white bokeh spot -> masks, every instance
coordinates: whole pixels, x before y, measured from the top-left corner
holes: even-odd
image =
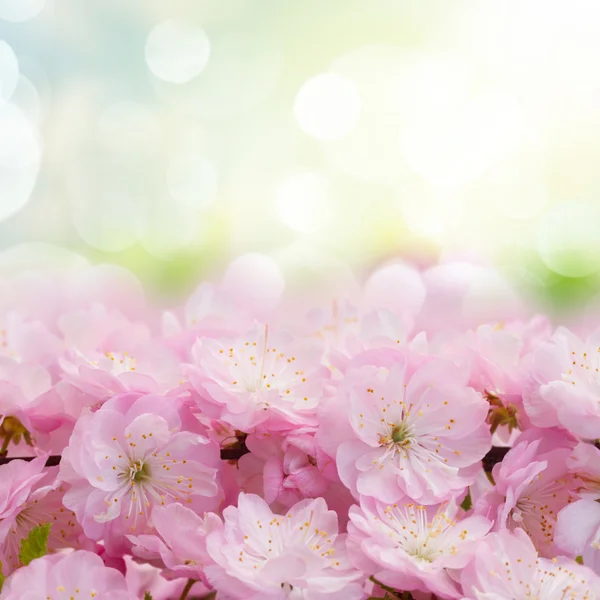
[[[148,67],[155,77],[172,84],[183,84],[189,82],[200,74],[207,65],[210,54],[210,43],[203,29],[198,25],[189,21],[177,19],[170,19],[155,26],[148,36],[145,48],[145,58]]]
[[[46,0],[0,0],[0,19],[2,19],[13,22],[21,22],[26,21],[35,17],[42,11],[46,4]]]
[[[38,133],[26,116],[18,107],[10,102],[0,106],[0,171],[0,220],[7,218],[23,207],[28,201],[33,190],[39,169],[41,154],[41,144]]]
[[[213,204],[217,196],[218,184],[216,171],[210,162],[198,154],[180,154],[173,157],[167,169],[166,177],[168,190],[173,198],[182,205],[193,210],[206,209]]]
[[[542,260],[549,269],[563,276],[570,277],[585,277],[597,271],[599,266],[598,259],[600,255],[600,207],[590,202],[561,202],[552,206],[544,215],[539,225],[537,240],[537,250]]]
[[[319,172],[303,171],[288,175],[277,188],[275,195],[275,207],[279,218],[285,225],[294,230],[303,233],[312,233],[325,228],[332,221],[333,213],[331,202],[331,187],[328,178]]]
[[[294,114],[302,130],[313,137],[323,141],[329,141],[341,139],[349,133],[355,125],[360,112],[360,97],[356,86],[354,82],[336,73],[331,72],[318,75],[306,81],[298,92],[294,104]]]
[[[17,58],[12,48],[4,41],[0,39],[0,106],[10,99],[17,85],[19,78],[19,67]]]

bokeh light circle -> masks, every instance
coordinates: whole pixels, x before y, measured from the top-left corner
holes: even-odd
[[[280,268],[275,260],[268,256],[257,253],[249,253],[240,256],[231,262],[226,271],[223,278],[223,289],[231,297],[257,311],[269,310],[277,305],[285,289],[285,280]]]
[[[190,81],[199,75],[206,67],[210,54],[210,43],[206,34],[200,26],[192,22],[179,19],[170,19],[155,26],[148,35],[145,47],[145,57],[147,65],[154,76],[164,81],[174,84],[183,84]]]
[[[441,327],[472,327],[484,322],[519,318],[522,307],[521,302],[515,291],[503,275],[492,267],[482,264],[460,261],[452,261],[433,266],[425,271],[422,275],[427,291],[423,308],[419,315],[417,329],[432,331]]]
[[[560,275],[568,277],[584,277],[596,272],[600,266],[599,260],[600,250],[600,206],[590,202],[573,201],[557,203],[548,210],[540,221],[537,238],[537,250],[542,260],[547,267]]]
[[[2,19],[13,22],[22,22],[33,18],[39,14],[42,11],[46,4],[46,0],[0,0],[0,19]]]
[[[277,252],[275,257],[285,277],[287,298],[297,306],[300,311],[307,312],[316,306],[320,306],[330,311],[333,302],[338,301],[342,298],[353,299],[359,296],[361,287],[355,274],[347,263],[341,259],[337,254],[320,245],[316,244],[309,238],[299,238]]]
[[[202,156],[194,154],[180,154],[173,157],[167,169],[166,178],[168,190],[173,198],[182,205],[190,209],[205,209],[212,205],[216,199],[218,187],[217,174],[212,164]]]
[[[136,188],[134,181],[126,175],[126,166],[110,150],[102,152],[96,146],[87,151],[82,150],[81,154],[71,164],[66,183],[66,187],[70,204],[71,215],[75,229],[81,238],[89,245],[104,252],[121,252],[131,247],[137,243],[145,228],[145,188],[141,187],[143,179]]]
[[[37,123],[40,121],[43,113],[42,102],[39,92],[30,80],[26,77],[22,75],[18,79],[18,84],[11,98],[11,102],[18,106],[27,116],[32,122]]]
[[[365,298],[369,306],[375,308],[384,308],[400,313],[418,314],[424,302],[426,293],[425,286],[418,271],[404,264],[391,264],[383,267],[374,272],[366,281],[364,290]]]
[[[18,107],[11,103],[7,103],[0,108],[0,150],[0,165],[16,169],[38,164],[40,159],[41,143],[37,132],[25,115]]]
[[[369,44],[356,48],[332,62],[331,70],[354,82],[360,91],[360,112],[355,126],[349,134],[338,142],[330,142],[323,147],[330,164],[355,179],[389,185],[394,185],[411,173],[401,154],[398,141],[404,131],[411,126],[417,112],[429,106],[434,113],[436,106],[454,105],[462,101],[469,86],[469,72],[464,62],[448,53],[412,52],[405,47],[388,44]]]
[[[401,135],[401,143],[405,160],[416,173],[433,184],[443,186],[456,186],[472,181],[483,174],[492,164],[515,147],[520,139],[522,122],[521,110],[518,102],[511,94],[498,91],[487,91],[475,96],[462,107],[431,105],[418,108],[411,126]]]
[[[9,102],[0,107],[0,172],[0,220],[7,218],[23,207],[29,199],[34,187],[39,169],[41,153],[41,143],[37,132],[25,115],[19,108]]]
[[[399,205],[406,224],[411,231],[420,236],[436,239],[442,239],[450,232],[456,231],[460,227],[464,211],[464,199],[457,190],[431,185],[423,180],[414,178],[408,180],[398,188]]]
[[[331,200],[331,186],[328,178],[321,173],[309,171],[301,171],[290,174],[282,180],[275,193],[275,207],[279,218],[285,225],[294,230],[303,233],[313,233],[326,227],[331,221],[333,217],[333,210]]]
[[[129,157],[134,160],[156,153],[157,147],[160,142],[160,121],[155,112],[148,105],[130,101],[114,103],[105,109],[100,116],[97,127],[98,140],[108,150],[125,157]]]
[[[0,106],[10,99],[17,85],[19,77],[19,67],[17,58],[12,48],[4,41],[0,39]]]
[[[550,200],[548,190],[541,176],[531,173],[525,168],[514,168],[504,169],[486,179],[486,200],[490,206],[496,208],[499,214],[510,219],[528,219],[536,217],[544,211]]]
[[[190,249],[201,244],[204,238],[205,223],[198,212],[172,200],[165,193],[165,197],[157,199],[146,207],[146,228],[141,240],[142,246],[151,254],[160,259],[170,259],[179,252],[185,249]]]
[[[510,320],[518,317],[521,313],[523,308],[522,302],[516,291],[505,277],[492,269],[485,269],[472,279],[463,299],[463,316],[467,322],[472,324],[505,319]]]
[[[160,98],[178,109],[202,119],[213,120],[227,119],[241,114],[260,103],[275,88],[283,64],[281,50],[257,31],[237,30],[228,27],[225,31],[217,30],[210,33],[210,59],[201,75],[178,85],[153,77],[151,82]]]
[[[143,230],[143,214],[135,198],[129,195],[126,190],[118,189],[103,188],[102,192],[96,191],[91,195],[85,192],[83,186],[70,183],[72,198],[71,206],[74,225],[78,234],[88,245],[105,252],[119,252],[128,249],[137,242]]]
[[[356,85],[350,80],[337,73],[332,72],[318,75],[306,81],[300,89],[296,97],[293,110],[299,125],[304,132],[322,141],[338,140],[346,136],[353,128],[358,118],[360,110],[360,98]]]

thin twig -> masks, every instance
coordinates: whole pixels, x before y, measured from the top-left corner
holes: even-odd
[[[409,592],[402,592],[398,591],[391,587],[387,586],[379,581],[373,576],[369,577],[370,581],[381,588],[389,594],[390,594],[395,598],[399,600],[405,600],[405,595]],[[411,597],[410,595],[409,593],[409,597]]]
[[[190,591],[193,586],[197,581],[198,580],[192,579],[188,579],[187,583],[183,589],[179,600],[186,600]]]
[[[483,465],[485,472],[491,472],[493,466],[503,460],[510,448],[506,447],[493,447],[482,460]],[[223,448],[220,451],[220,456],[222,460],[236,460],[250,452],[242,441],[237,447]],[[14,460],[32,461],[35,457],[0,457],[0,465],[6,464]],[[61,459],[61,455],[53,455],[48,457],[46,462],[46,466],[56,466],[60,464]]]

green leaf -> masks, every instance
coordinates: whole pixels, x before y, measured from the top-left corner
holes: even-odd
[[[151,593],[148,591],[147,590],[144,594],[144,600],[153,600]]]
[[[47,544],[50,531],[52,525],[49,523],[45,523],[45,524],[34,527],[30,532],[28,536],[21,541],[21,547],[19,555],[20,562],[25,566],[30,564],[32,560],[39,558],[47,554]]]
[[[0,563],[0,591],[1,593],[4,584],[5,578],[5,577],[3,574],[3,566],[1,560]]]
[[[472,500],[470,492],[470,488],[467,495],[464,499],[460,506],[463,510],[467,511],[471,509],[472,507]]]

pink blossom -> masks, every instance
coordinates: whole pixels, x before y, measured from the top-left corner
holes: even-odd
[[[572,499],[573,493],[577,486],[577,481],[566,465],[566,460],[570,456],[572,447],[569,442],[562,434],[550,431],[538,432],[531,430],[526,435],[522,435],[518,442],[508,453],[502,462],[494,466],[492,473],[496,485],[483,495],[475,506],[476,511],[495,519],[495,529],[510,529],[521,528],[527,532],[541,556],[555,556],[554,534],[557,515]]]
[[[523,304],[510,283],[495,269],[489,265],[477,264],[473,260],[465,261],[460,259],[432,266],[421,274],[426,290],[426,299],[417,319],[417,329],[430,333],[442,331],[463,331],[468,327],[475,327],[483,323],[515,320],[523,314]]]
[[[270,332],[267,327],[257,327],[245,336],[234,339],[199,339],[192,351],[195,366],[191,366],[188,374],[191,382],[198,392],[197,401],[202,411],[211,418],[219,419],[245,432],[256,430],[275,431],[288,431],[299,426],[317,426],[316,409],[323,395],[323,387],[328,377],[329,371],[321,365],[319,348],[308,342],[297,340],[282,332]]]
[[[524,400],[527,413],[533,424],[540,427],[562,426],[583,439],[595,439],[600,426],[600,405],[597,399],[600,394],[600,332],[596,331],[583,340],[562,326],[554,334],[551,339],[533,352],[532,366],[528,383],[524,391]]]
[[[335,299],[325,307],[316,306],[311,308],[301,322],[298,333],[318,340],[322,342],[326,351],[342,347],[347,336],[354,334],[355,336],[360,331],[361,311],[355,304],[346,299]]]
[[[566,506],[558,515],[555,538],[557,545],[562,552],[573,558],[581,556],[585,565],[591,568],[600,576],[600,504],[588,499],[583,499]]]
[[[334,303],[331,312],[320,309],[309,314],[309,326],[316,328],[313,335],[323,343],[325,354],[325,362],[341,372],[345,371],[350,359],[365,350],[381,347],[396,347],[410,343],[409,334],[411,330],[411,323],[403,320],[400,316],[386,309],[362,311],[351,305]]]
[[[55,370],[58,357],[63,348],[62,340],[51,332],[42,322],[35,320],[28,320],[19,312],[13,311],[0,316],[0,379],[17,385],[26,397],[31,399],[47,390],[52,382],[51,372]]]
[[[26,398],[18,387],[5,381],[0,381],[0,434],[3,438],[3,445],[7,450],[9,456],[35,456],[47,452],[59,453],[66,444],[74,423],[73,419],[65,414],[63,402],[52,388],[45,393],[33,399]]]
[[[151,511],[154,506],[180,501],[196,511],[215,510],[223,496],[218,480],[220,461],[218,446],[202,435],[200,425],[188,412],[181,399],[129,393],[114,397],[102,406],[97,412],[85,414],[78,420],[61,462],[61,477],[72,486],[64,497],[65,506],[74,511],[86,534],[94,540],[103,539],[110,554],[121,552],[127,547],[124,533],[151,533]]]
[[[67,252],[61,249],[58,256],[55,247],[40,245],[35,246],[27,244],[11,249],[9,257],[4,251],[0,279],[0,284],[3,293],[0,300],[1,312],[18,311],[27,321],[40,321],[55,334],[58,318],[66,312],[88,308],[95,304],[101,304],[110,310],[117,310],[128,318],[136,318],[145,313],[144,294],[140,283],[131,272],[120,266],[107,264],[90,266],[82,257]]]
[[[44,471],[46,456],[35,459],[29,462],[20,460],[13,460],[4,465],[0,466],[0,472],[2,473],[0,489],[0,519],[4,520],[12,517],[17,514],[21,510],[21,506],[27,501],[35,485],[47,475]]]
[[[133,543],[133,554],[147,560],[154,560],[159,559],[176,576],[198,579],[203,577],[204,568],[213,562],[206,550],[206,537],[210,532],[222,527],[222,522],[218,516],[212,513],[208,513],[203,517],[198,516],[195,512],[178,503],[173,503],[167,506],[156,506],[152,512],[152,521],[156,534],[151,535],[143,534],[136,536],[128,535],[128,539]]]
[[[527,322],[516,321],[494,325],[488,324],[479,326],[476,330],[467,332],[465,342],[471,373],[469,384],[485,395],[490,403],[490,421],[493,433],[498,427],[496,445],[503,445],[509,442],[514,429],[524,429],[529,426],[529,421],[523,407],[522,394],[523,383],[526,377],[528,365],[524,357],[533,349],[547,339],[550,334],[550,325],[544,317],[535,317]]]
[[[336,400],[325,407],[317,439],[325,450],[335,454],[340,478],[355,496],[368,495],[385,502],[393,502],[406,495],[420,502],[431,504],[443,499],[453,492],[460,491],[473,482],[480,468],[480,460],[490,448],[490,434],[485,421],[489,406],[479,394],[467,386],[465,374],[449,361],[431,360],[410,374],[408,360],[398,353],[388,367],[364,366],[348,372]]]
[[[420,273],[415,269],[403,263],[393,263],[381,267],[373,272],[366,281],[362,292],[352,294],[352,301],[348,298],[335,299],[325,307],[314,307],[308,313],[305,331],[323,341],[327,352],[347,359],[362,350],[380,345],[391,345],[406,344],[416,316],[422,307],[425,297],[425,290]]]
[[[0,552],[4,573],[8,574],[20,566],[19,555],[21,542],[35,526],[47,523],[52,524],[47,548],[51,551],[67,547],[79,547],[83,539],[83,532],[76,520],[74,513],[63,506],[64,487],[56,480],[57,468],[43,469],[47,458],[43,456],[30,462],[15,460],[5,465],[0,466],[0,475],[2,498],[2,504],[0,510]]]
[[[361,574],[350,566],[346,556],[343,536],[338,535],[337,517],[334,511],[330,511],[322,499],[304,500],[295,505],[284,515],[273,514],[265,501],[258,496],[241,493],[237,507],[229,507],[224,510],[224,528],[213,531],[207,538],[207,550],[216,564],[207,566],[205,571],[209,581],[219,593],[232,600],[300,598],[307,600],[362,600],[365,595],[359,582]]]
[[[360,290],[354,275],[280,302],[282,280],[265,294],[263,282],[233,268],[220,286],[202,282],[184,305],[165,311],[145,306],[139,283],[124,270],[93,266],[67,255],[69,265],[41,270],[18,252],[14,269],[0,255],[0,455],[37,457],[0,466],[0,560],[7,580],[0,598],[102,598],[140,600],[148,591],[155,600],[212,595],[228,600],[363,600],[371,595],[384,596],[389,587],[420,600],[596,599],[600,587],[600,520],[600,450],[594,445],[600,435],[600,331],[551,329],[544,317],[526,318],[507,283],[493,269],[461,263],[442,264],[422,274],[400,263],[377,268]],[[35,525],[51,522],[48,555],[23,568],[18,557],[21,542]],[[512,448],[489,474],[480,462],[493,444]],[[62,455],[61,467],[45,467],[47,452]],[[257,315],[269,318],[269,326],[253,321]],[[473,507],[461,508],[468,493]],[[307,302],[320,307],[307,314]]]
[[[460,519],[461,510],[453,500],[436,506],[422,506],[405,498],[392,505],[386,505],[368,497],[362,497],[360,507],[355,506],[350,510],[349,541],[352,560],[356,566],[386,585],[400,590],[432,592],[443,598],[461,598],[459,588],[451,576],[452,570],[462,568],[470,561],[474,548],[474,542],[482,538],[490,530],[492,523],[479,515]]]
[[[476,478],[473,484],[469,486],[468,491],[471,498],[472,506],[476,506],[481,498],[487,493],[493,489],[493,485],[490,480],[488,473],[482,468]]]
[[[48,555],[32,561],[29,565],[18,570],[6,580],[1,596],[3,600],[28,600],[60,598],[93,598],[97,600],[136,600],[135,596],[128,591],[124,576],[116,570],[105,566],[101,558],[92,552],[82,550],[71,553]]]
[[[354,304],[346,299],[334,300],[328,308],[319,307],[311,309],[306,316],[306,322],[299,330],[299,335],[307,335],[322,342],[325,354],[325,363],[343,372],[351,358],[365,350],[381,347],[393,348],[411,346],[413,340],[414,318],[422,302],[421,296],[422,290],[417,288],[413,289],[404,287],[402,296],[376,296],[373,289],[365,292],[365,298]],[[374,281],[376,287],[387,286],[376,273]]]
[[[6,420],[0,434],[4,437],[2,451],[8,450],[10,455],[25,456],[36,454],[34,448],[49,449],[47,438],[40,444],[38,434],[45,438],[66,422],[62,404],[44,401],[51,392],[53,381],[53,375],[57,370],[56,362],[62,349],[62,342],[39,321],[27,321],[20,313],[10,312],[4,316],[0,315],[0,419]],[[53,450],[58,451],[62,450],[62,445],[53,444]]]
[[[256,459],[260,461],[263,469],[263,487],[261,494],[269,505],[278,500],[283,508],[287,508],[304,498],[315,498],[323,495],[329,486],[329,481],[318,468],[316,459],[313,455],[317,454],[314,444],[314,440],[310,440],[311,436],[286,436],[288,438],[264,437],[253,435],[246,438],[246,444],[251,453],[240,459],[240,471],[242,475],[248,462]],[[308,448],[304,447],[302,442],[312,447]],[[309,455],[304,450],[314,453]]]
[[[147,563],[136,562],[132,556],[124,556],[125,568],[125,577],[128,590],[132,594],[134,598],[141,600],[147,592],[151,594],[152,600],[171,600],[180,598],[183,590],[187,583],[187,578],[180,578],[171,580],[167,580],[163,575],[160,569]],[[202,597],[208,594],[209,590],[204,587],[199,581],[193,588],[193,594]]]
[[[511,532],[505,530],[487,536],[479,545],[473,562],[461,572],[461,580],[465,597],[482,599],[537,598],[545,600],[563,600],[567,598],[575,600],[596,600],[600,587],[600,581],[591,570],[566,559],[552,559],[538,558],[535,548],[523,530]]]
[[[591,444],[585,443],[579,443],[574,449],[572,453],[567,460],[566,463],[570,471],[574,473],[578,481],[579,485],[577,489],[577,494],[582,498],[596,500],[600,499],[600,450]]]
[[[364,304],[371,309],[386,309],[409,320],[413,319],[422,309],[426,296],[426,289],[420,272],[411,266],[398,262],[394,262],[383,266],[374,271],[364,283]]]
[[[53,382],[51,373],[37,362],[31,363],[25,363],[19,362],[11,357],[0,357],[0,381],[8,383],[18,388],[20,392],[26,400],[30,402],[40,395],[48,391],[51,387]]]
[[[202,282],[190,296],[183,307],[175,311],[165,311],[162,316],[162,333],[168,344],[177,351],[178,355],[186,359],[189,363],[191,349],[198,337],[208,337],[213,338],[227,336],[235,336],[237,332],[249,329],[252,325],[252,320],[243,308],[235,305],[225,295],[220,287],[207,282]]]
[[[131,322],[118,312],[108,311],[102,305],[94,305],[90,308],[62,315],[60,324],[68,350],[60,362],[64,379],[77,389],[79,402],[67,404],[67,409],[74,417],[78,417],[83,407],[93,402],[96,407],[113,395],[127,391],[138,391],[148,393],[164,393],[176,387],[179,381],[178,365],[175,355],[157,340],[153,339],[147,326],[139,322]],[[82,397],[90,398],[85,402],[81,401]]]
[[[242,489],[247,492],[258,493],[274,510],[284,511],[304,498],[312,498],[323,497],[330,508],[336,510],[342,530],[346,526],[348,509],[354,502],[352,496],[339,480],[334,460],[324,453],[316,443],[313,434],[300,431],[282,437],[264,434],[250,435],[245,441],[250,452],[239,460],[238,480]]]
[[[34,425],[31,418],[39,407],[39,401],[27,399],[18,387],[5,381],[0,381],[0,414],[1,432],[3,440],[3,451],[13,454],[17,445],[34,448]],[[49,421],[40,424],[50,430],[58,426],[61,421],[57,419],[56,423]],[[17,456],[23,454],[17,451]]]

